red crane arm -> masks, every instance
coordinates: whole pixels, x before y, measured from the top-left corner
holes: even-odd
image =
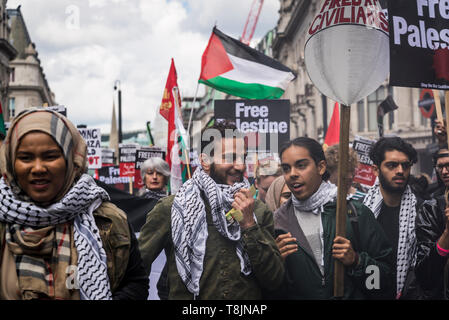
[[[247,19],[241,39],[239,40],[242,42],[248,45],[253,37],[254,33],[258,20],[264,0],[253,0],[252,6]]]

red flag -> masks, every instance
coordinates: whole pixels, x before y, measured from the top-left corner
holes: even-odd
[[[181,101],[178,88],[177,81],[177,74],[173,58],[172,57],[171,65],[164,92],[160,109],[160,113],[168,122],[168,132],[167,151],[166,160],[171,169],[171,151],[174,143],[176,130],[175,123],[175,105],[181,106]]]
[[[340,125],[339,112],[339,106],[337,102],[336,101],[334,108],[331,120],[324,140],[323,149],[326,150],[329,146],[340,143],[339,142]]]

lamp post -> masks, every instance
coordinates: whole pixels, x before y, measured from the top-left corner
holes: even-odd
[[[122,143],[122,122],[121,103],[121,95],[120,80],[116,80],[114,84],[114,90],[118,90],[118,137],[119,143]]]

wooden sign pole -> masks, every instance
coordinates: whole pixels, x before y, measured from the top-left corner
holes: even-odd
[[[449,118],[449,91],[445,91],[445,103],[446,121],[446,132],[448,132],[447,130],[447,126]],[[449,134],[447,134],[448,146],[449,144]],[[441,121],[443,117],[441,115]],[[441,110],[441,105],[440,108]]]
[[[350,116],[350,106],[344,105],[340,105],[340,132],[338,162],[338,187],[337,202],[336,225],[336,236],[346,237],[346,226],[347,204],[346,200],[348,188],[346,184],[347,180],[348,165],[349,159],[349,138]],[[344,265],[339,260],[335,260],[334,287],[334,297],[343,297],[344,293]]]
[[[438,120],[442,122],[443,121],[443,117],[441,105],[440,99],[439,90],[432,90],[434,96],[434,100],[436,109],[437,119]],[[447,107],[446,105],[446,109],[447,111]],[[446,100],[447,102],[447,97]]]

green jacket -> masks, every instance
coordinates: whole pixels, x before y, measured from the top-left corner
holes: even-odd
[[[324,210],[321,215],[323,229],[324,261],[324,274],[322,274],[305,236],[295,215],[291,197],[287,202],[274,213],[276,235],[289,232],[297,239],[298,251],[288,256],[285,261],[286,275],[282,289],[278,293],[277,298],[294,299],[311,299],[316,300],[333,298],[334,259],[332,255],[332,245],[335,237],[336,217],[336,202],[329,202],[324,206]],[[345,267],[344,288],[344,294],[343,299],[389,299],[394,297],[392,285],[395,281],[392,268],[394,264],[392,249],[384,232],[369,209],[361,203],[357,201],[350,200],[357,210],[360,239],[356,241],[350,221],[346,218],[346,238],[350,240],[353,247],[358,244],[357,252],[359,256],[359,264],[354,267]],[[379,290],[376,286],[373,268],[368,266],[378,266]]]
[[[131,244],[131,236],[127,220],[125,213],[110,202],[103,202],[103,204],[95,211],[93,213],[107,257],[108,276],[110,280],[111,290],[114,293],[119,287],[127,269]],[[6,223],[0,223],[0,264],[5,242],[5,235]]]
[[[243,243],[249,257],[252,269],[252,273],[248,276],[242,274],[239,260],[237,256],[235,243],[225,238],[217,231],[212,222],[209,204],[205,201],[208,236],[206,243],[206,250],[204,258],[203,271],[200,281],[200,292],[196,299],[261,299],[265,290],[277,289],[282,282],[284,274],[283,262],[274,239],[274,232],[273,215],[266,205],[257,199],[255,205],[256,225],[242,231]],[[193,299],[194,295],[188,291],[177,270],[171,233],[171,209],[174,196],[170,196],[160,200],[148,215],[145,225],[142,227],[138,241],[143,261],[148,272],[152,271],[150,266],[164,248],[168,263],[168,273],[169,299]]]

